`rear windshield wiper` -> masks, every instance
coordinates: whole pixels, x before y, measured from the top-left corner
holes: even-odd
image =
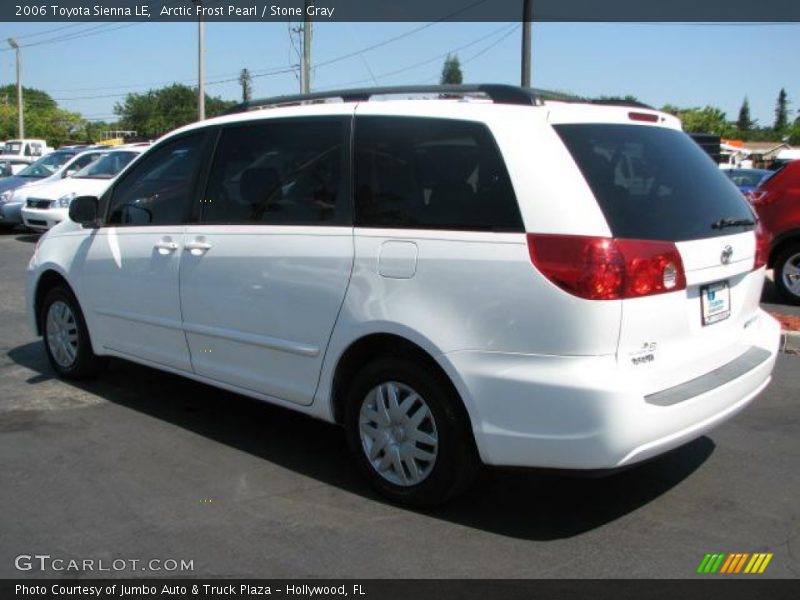
[[[712,229],[722,229],[730,227],[749,226],[755,226],[755,221],[748,219],[742,219],[722,218],[712,223],[711,226]]]

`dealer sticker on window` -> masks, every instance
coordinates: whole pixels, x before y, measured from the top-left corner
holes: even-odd
[[[730,296],[729,285],[727,281],[714,283],[701,287],[702,319],[703,327],[723,320],[730,316]]]

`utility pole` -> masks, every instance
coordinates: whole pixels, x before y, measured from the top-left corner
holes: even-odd
[[[521,86],[527,88],[531,87],[531,31],[532,9],[533,0],[523,0],[522,44],[521,57]]]
[[[8,42],[12,49],[14,49],[16,53],[16,76],[17,98],[18,126],[18,136],[20,139],[24,139],[24,114],[21,65],[21,56],[19,46],[13,38],[8,38]]]
[[[311,72],[311,51],[312,29],[312,22],[309,17],[308,12],[308,7],[311,0],[304,0],[303,44],[303,52],[301,66],[301,93],[306,94],[310,92]]]
[[[198,121],[205,120],[205,99],[204,84],[205,80],[204,67],[204,21],[202,13],[203,0],[191,0],[197,6],[198,24],[198,96],[197,101]]]

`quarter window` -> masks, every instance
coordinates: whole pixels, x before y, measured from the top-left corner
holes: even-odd
[[[181,223],[191,191],[193,177],[202,151],[204,133],[197,133],[168,142],[147,155],[125,175],[124,179],[114,188],[108,220],[109,224],[136,225],[161,225]]]
[[[208,223],[251,223],[294,225],[344,224],[349,218],[349,211],[342,193],[345,119],[304,119],[273,121],[229,127],[220,136],[202,203],[202,221]]]
[[[356,118],[355,143],[355,196],[357,225],[367,227],[398,227],[467,230],[523,231],[521,218],[512,187],[503,161],[487,128],[483,124],[453,120],[425,118],[363,116]]]

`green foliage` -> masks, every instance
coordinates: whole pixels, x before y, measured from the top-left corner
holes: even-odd
[[[739,116],[736,125],[737,129],[741,132],[747,132],[754,128],[756,122],[751,119],[748,98],[745,97],[739,112]]]
[[[775,115],[775,120],[773,128],[777,133],[782,133],[787,128],[788,122],[788,97],[784,88],[781,88],[776,102]]]
[[[151,90],[146,93],[129,93],[123,102],[115,104],[114,111],[120,117],[119,124],[121,128],[133,130],[140,136],[154,138],[183,125],[196,121],[197,115],[197,90],[179,83],[155,90]],[[205,103],[206,115],[212,117],[220,114],[236,103],[206,95]]]
[[[726,113],[716,107],[708,106],[701,108],[680,108],[673,105],[665,105],[661,110],[676,116],[682,121],[683,129],[688,132],[705,133],[720,135],[724,137],[731,137],[736,131],[735,127],[726,120]]]
[[[788,143],[792,145],[800,145],[800,118],[794,121],[794,123],[789,130],[788,137]]]
[[[448,55],[444,63],[440,79],[440,84],[459,84],[463,83],[463,74],[460,67],[460,63],[457,55]]]
[[[25,130],[25,137],[45,139],[49,145],[56,147],[73,138],[84,126],[84,121],[79,114],[71,112],[58,108],[57,104],[46,92],[32,88],[23,87],[23,99]],[[0,139],[6,140],[18,137],[17,128],[17,98],[15,85],[0,86]]]

